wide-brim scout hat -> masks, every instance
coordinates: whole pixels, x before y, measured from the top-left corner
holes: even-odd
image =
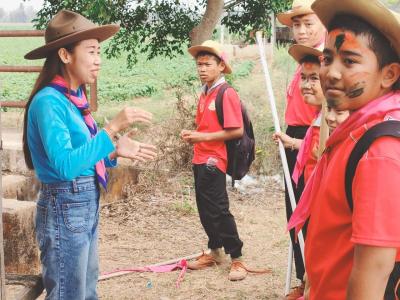
[[[210,40],[208,40],[197,46],[193,46],[188,49],[188,51],[195,59],[199,52],[205,51],[213,54],[220,58],[224,62],[225,66],[223,73],[229,74],[232,73],[232,69],[228,61],[227,55],[223,50],[220,44],[217,42]]]
[[[112,24],[100,26],[96,25],[81,15],[77,13],[67,10],[60,10],[50,21],[45,32],[45,45],[42,46],[31,51],[25,55],[25,59],[39,59],[47,57],[51,52],[64,46],[84,40],[89,39],[97,39],[100,43],[112,36],[119,31],[119,25]]]
[[[299,63],[306,56],[315,56],[318,58],[322,56],[323,54],[322,49],[314,48],[302,45],[296,44],[294,44],[289,48],[288,53]]]
[[[316,0],[312,6],[312,8],[326,28],[327,28],[334,17],[339,14],[347,14],[356,16],[364,20],[374,27],[387,38],[400,57],[400,40],[399,36],[400,32],[400,15],[384,6],[380,1],[376,0]]]
[[[294,0],[292,5],[292,9],[288,11],[278,14],[277,17],[280,23],[289,27],[293,27],[293,21],[292,19],[297,16],[310,14],[314,14],[314,12],[311,7],[311,6],[314,1],[315,0]]]

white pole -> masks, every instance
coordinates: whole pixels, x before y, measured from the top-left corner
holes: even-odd
[[[262,32],[258,31],[256,35],[261,61],[265,77],[265,81],[267,88],[267,94],[270,105],[274,123],[275,131],[277,132],[281,132],[278,114],[276,108],[276,104],[273,92],[272,83],[269,72],[266,58],[265,49],[262,36]],[[292,209],[293,212],[296,207],[296,203],[290,174],[283,144],[279,140],[279,151],[284,172],[284,175]],[[300,245],[302,256],[304,261],[304,240],[303,235],[301,230],[298,235],[298,240]]]
[[[285,289],[284,294],[285,296],[289,294],[290,290],[291,280],[292,271],[293,261],[293,248],[292,243],[289,243],[288,253],[287,266],[288,266],[287,269],[286,278]]]

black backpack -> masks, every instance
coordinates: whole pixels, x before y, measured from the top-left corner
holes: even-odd
[[[232,187],[234,187],[235,180],[240,180],[247,174],[251,165],[255,158],[255,141],[252,123],[251,122],[243,103],[241,103],[241,107],[244,131],[242,137],[237,139],[226,141],[228,162],[227,172],[232,178]],[[216,111],[219,123],[224,129],[223,102],[223,95],[227,88],[231,88],[229,84],[224,83],[219,89],[215,102]]]
[[[377,138],[385,136],[400,137],[400,121],[391,120],[380,123],[370,128],[360,139],[352,151],[348,160],[345,173],[345,188],[347,201],[352,212],[353,210],[353,206],[352,185],[357,166],[359,161],[366,152],[370,146]],[[399,285],[400,277],[400,262],[396,262],[387,284],[385,292],[384,300],[395,300],[396,296],[400,298],[400,289]]]

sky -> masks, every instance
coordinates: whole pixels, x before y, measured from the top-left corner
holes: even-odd
[[[20,0],[0,0],[0,8],[2,8],[9,12],[10,11],[14,10],[19,7],[19,6],[22,2],[25,6],[33,6],[35,10],[39,10],[41,7],[44,1],[42,0],[24,0],[26,1]],[[192,3],[190,2],[194,2],[197,0],[187,0],[182,2],[187,2]]]
[[[22,2],[24,5],[25,6],[33,6],[35,10],[39,10],[39,9],[43,3],[43,0],[28,0],[24,1],[20,0],[0,0],[0,7],[9,12],[10,11],[14,10],[19,7],[19,6]]]

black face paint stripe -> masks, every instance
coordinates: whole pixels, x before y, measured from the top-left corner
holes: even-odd
[[[345,41],[345,35],[345,34],[343,33],[339,34],[336,38],[335,45],[335,49],[336,47],[337,51],[339,51]]]
[[[364,90],[365,82],[358,82],[350,88],[346,94],[349,98],[354,98],[358,97],[364,93]]]
[[[354,98],[358,97],[363,94],[364,90],[364,89],[365,88],[361,87],[356,89],[350,91],[350,92],[347,93],[347,96],[350,98]]]

